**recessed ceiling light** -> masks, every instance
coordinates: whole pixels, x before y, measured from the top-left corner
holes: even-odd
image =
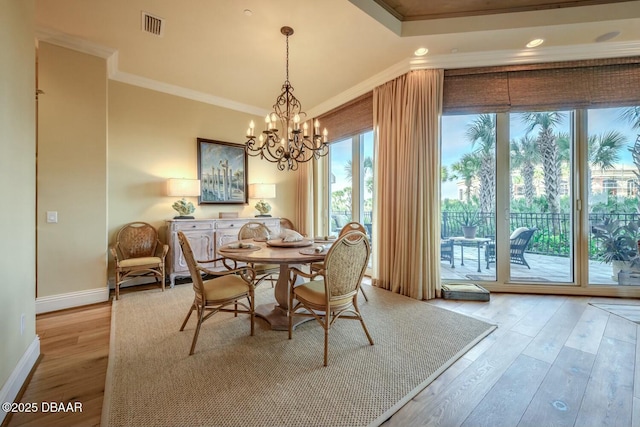
[[[245,16],[252,16],[252,11],[249,9],[245,9],[243,12]]]
[[[527,46],[525,47],[530,48],[537,47],[544,43],[544,39],[534,39],[525,45]]]
[[[428,53],[428,49],[423,47],[418,49],[414,52],[415,56],[423,56],[427,54]]]
[[[612,39],[616,37],[621,34],[621,31],[613,31],[601,35],[594,40],[597,42],[604,42]]]

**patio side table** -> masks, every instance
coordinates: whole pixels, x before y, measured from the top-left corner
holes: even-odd
[[[464,267],[464,246],[471,246],[476,245],[478,254],[477,263],[477,272],[481,272],[481,264],[480,260],[481,254],[481,248],[492,239],[488,238],[475,238],[471,239],[460,236],[448,238],[453,241],[454,245],[459,245],[461,248],[461,261],[460,265]]]

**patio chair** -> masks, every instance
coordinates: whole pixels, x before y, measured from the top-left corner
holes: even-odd
[[[453,247],[454,243],[453,240],[447,239],[441,239],[441,260],[449,261],[451,268],[454,268]]]
[[[530,241],[537,229],[536,227],[520,227],[513,231],[510,237],[510,259],[511,263],[516,264],[523,265],[530,269],[531,268],[525,259],[524,256],[525,251]],[[496,259],[495,242],[489,242],[485,247],[485,258],[487,263],[486,268],[488,269],[490,263],[495,263]]]

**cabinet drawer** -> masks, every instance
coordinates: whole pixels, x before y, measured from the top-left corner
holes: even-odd
[[[218,229],[235,229],[239,230],[247,221],[243,221],[239,220],[235,221],[223,221],[217,220],[215,224],[215,228]]]
[[[212,230],[214,226],[213,222],[209,221],[203,222],[205,221],[188,221],[184,222],[174,222],[173,225],[175,231],[198,230]]]

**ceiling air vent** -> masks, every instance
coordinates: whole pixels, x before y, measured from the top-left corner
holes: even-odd
[[[162,37],[164,30],[164,22],[163,18],[155,16],[143,11],[142,14],[142,30],[157,36]]]

